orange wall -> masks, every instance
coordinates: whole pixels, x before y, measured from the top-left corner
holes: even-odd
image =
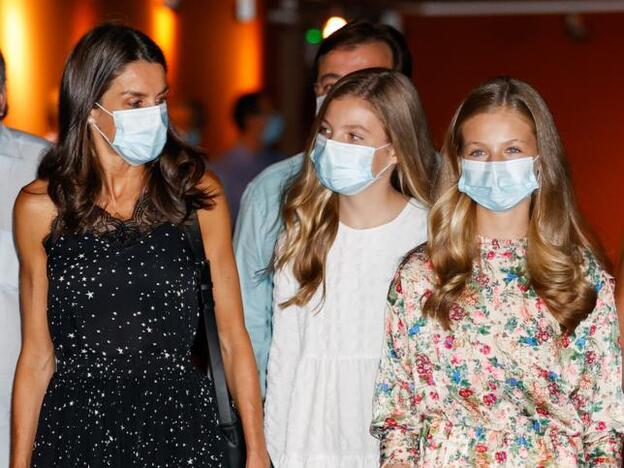
[[[262,63],[263,37],[263,29],[260,19],[246,24],[237,22],[234,17],[234,0],[222,1],[185,0],[180,11],[180,61],[179,78],[181,86],[176,92],[180,98],[197,98],[206,106],[208,120],[204,134],[204,144],[212,156],[220,153],[235,141],[236,133],[231,117],[231,108],[236,97],[245,92],[257,90],[263,85]]]
[[[48,131],[47,108],[50,97],[58,88],[65,60],[72,46],[82,34],[101,21],[116,20],[146,32],[163,48],[169,64],[169,80],[172,87],[172,100],[195,98],[203,103],[209,116],[209,121],[204,137],[208,150],[213,153],[222,151],[234,142],[235,131],[229,117],[232,102],[239,93],[262,87],[262,29],[260,19],[244,24],[236,21],[234,15],[235,0],[184,0],[177,12],[164,7],[163,0],[0,0],[0,47],[7,60],[10,113],[5,121],[7,125],[42,135]]]
[[[481,81],[502,74],[508,74],[529,81],[541,92],[553,113],[569,157],[580,207],[603,242],[611,259],[617,261],[624,233],[624,160],[620,138],[624,130],[624,87],[621,80],[624,75],[624,14],[585,16],[589,36],[586,42],[575,42],[565,34],[561,16],[466,18],[407,18],[406,33],[415,61],[415,82],[422,96],[436,143],[440,143],[449,121],[464,95]]]

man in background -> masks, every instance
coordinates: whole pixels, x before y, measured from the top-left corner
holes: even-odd
[[[266,371],[272,332],[272,277],[267,271],[281,226],[280,207],[283,190],[300,170],[304,155],[300,153],[267,168],[250,183],[243,194],[234,236],[234,247],[241,285],[246,326],[250,335],[259,371],[261,388],[263,395],[266,387]],[[330,88],[343,76],[362,69],[377,67],[398,70],[410,78],[412,65],[410,54],[403,36],[392,27],[363,21],[356,21],[348,24],[325,39],[319,47],[314,64],[314,91],[317,101],[317,111]]]
[[[0,466],[9,466],[10,438],[10,413],[13,376],[21,342],[18,285],[19,267],[12,234],[12,212],[15,199],[20,189],[35,178],[40,156],[49,145],[46,141],[32,135],[3,126],[3,121],[8,111],[6,80],[6,64],[0,51],[0,265]]]
[[[233,221],[236,219],[242,194],[249,182],[265,168],[281,159],[282,155],[272,148],[281,138],[284,126],[282,117],[275,111],[269,97],[264,92],[255,92],[240,96],[235,103],[233,110],[233,119],[239,133],[238,139],[234,147],[220,156],[213,166],[215,171],[221,179]]]

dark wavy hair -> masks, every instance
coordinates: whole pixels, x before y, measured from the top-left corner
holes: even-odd
[[[367,20],[359,19],[351,21],[323,40],[319,47],[314,60],[313,69],[313,75],[317,80],[320,59],[331,51],[339,49],[347,49],[366,44],[378,42],[384,43],[390,48],[393,58],[393,68],[411,79],[412,73],[412,58],[406,41],[403,35],[397,30],[391,26],[383,24],[377,24]]]
[[[38,169],[38,177],[48,181],[48,194],[57,207],[59,224],[64,231],[84,232],[97,221],[96,201],[102,190],[102,170],[97,158],[87,120],[91,110],[109,88],[113,80],[122,73],[128,64],[138,61],[161,64],[166,69],[166,62],[162,51],[150,38],[140,31],[118,24],[107,23],[96,27],[81,38],[68,57],[62,76],[59,103],[59,141],[44,156]],[[169,129],[167,133],[167,140],[161,155],[157,160],[146,164],[147,175],[144,196],[151,217],[178,224],[184,222],[192,210],[213,207],[215,195],[199,188],[198,184],[206,170],[206,160],[200,151],[185,144]]]

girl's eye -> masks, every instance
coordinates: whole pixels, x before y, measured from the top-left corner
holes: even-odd
[[[507,152],[515,154],[520,153],[522,153],[522,149],[516,146],[512,146],[512,147],[507,148]]]
[[[141,100],[138,100],[134,101],[130,101],[129,104],[131,108],[138,108],[142,107],[142,102]]]
[[[362,137],[354,133],[348,133],[348,137],[349,141],[356,143],[358,143],[362,141]]]
[[[486,155],[485,151],[478,149],[476,149],[469,153],[469,156],[477,158],[477,157],[481,157]]]
[[[327,137],[331,135],[331,132],[329,128],[325,127],[320,127],[319,132],[319,134]]]

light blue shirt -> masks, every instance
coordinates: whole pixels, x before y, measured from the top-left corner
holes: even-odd
[[[20,189],[34,179],[41,155],[49,146],[48,142],[32,135],[6,127],[0,121],[0,466],[9,466],[10,438],[10,417],[11,395],[15,367],[21,345],[19,300],[18,287],[19,265],[12,233],[12,220],[13,206]]]
[[[277,239],[282,227],[280,208],[283,191],[287,185],[300,170],[303,160],[303,154],[301,153],[269,166],[249,183],[242,196],[234,236],[234,249],[240,279],[246,326],[250,336],[259,372],[261,389],[263,396],[266,388],[266,370],[271,339],[272,305],[272,275],[265,271],[271,261]]]

